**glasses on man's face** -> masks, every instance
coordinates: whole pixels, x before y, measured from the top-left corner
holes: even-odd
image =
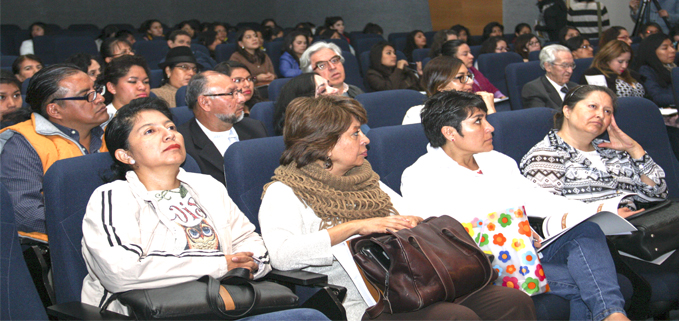
[[[184,64],[180,64],[175,66],[177,68],[179,68],[185,71],[185,72],[192,71],[195,73],[198,73],[198,69],[196,66],[192,66]]]
[[[88,92],[86,95],[77,97],[71,97],[57,98],[53,99],[50,103],[54,103],[55,101],[72,100],[84,100],[90,103],[97,99],[98,95],[104,95],[106,91],[104,86],[100,86],[102,87],[96,87],[94,91]]]
[[[134,55],[135,53],[135,51],[131,49],[125,49],[117,54],[113,55],[113,58],[122,57],[120,56],[129,55]]]
[[[557,66],[562,68],[563,69],[567,69],[569,68],[574,69],[576,68],[576,64],[575,63],[571,64],[564,63],[560,64],[556,64],[552,63],[553,66]]]
[[[236,77],[238,78],[233,78],[232,81],[237,84],[239,84],[242,82],[247,81],[251,83],[255,83],[256,81],[256,77],[245,77],[247,78],[240,77]]]
[[[314,68],[314,70],[323,70],[327,68],[328,64],[332,64],[334,66],[339,65],[337,64],[343,63],[343,58],[338,55],[337,55],[333,57],[328,61],[321,61],[317,62]]]
[[[211,94],[205,94],[202,96],[210,97],[225,96],[230,99],[234,99],[236,96],[236,94],[240,94],[243,95],[243,91],[241,90],[235,90],[227,93]]]
[[[474,75],[471,73],[467,73],[466,75],[462,75],[454,78],[452,79],[458,80],[461,84],[465,84],[471,80],[472,82],[474,79]]]

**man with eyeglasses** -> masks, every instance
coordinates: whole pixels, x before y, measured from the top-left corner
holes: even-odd
[[[561,110],[563,100],[567,92],[579,84],[569,80],[576,66],[571,52],[567,47],[555,44],[543,48],[539,55],[541,68],[546,70],[546,74],[532,81],[525,84],[522,90],[522,94],[523,108],[540,107],[548,107],[557,110]]]
[[[345,72],[343,64],[344,60],[341,49],[335,43],[317,42],[306,49],[300,58],[300,66],[303,72],[309,73],[313,72],[328,80],[328,83],[339,91],[343,95],[353,98],[358,95],[364,93],[361,89],[353,85],[345,84]]]
[[[100,125],[109,119],[103,96],[103,88],[95,88],[89,76],[74,65],[56,64],[45,68],[34,75],[28,87],[26,100],[30,105],[33,112],[30,120],[6,128],[0,132],[0,178],[10,193],[15,212],[17,227],[26,236],[46,241],[45,217],[42,190],[43,175],[56,160],[107,151],[102,141],[104,132]]]
[[[237,88],[231,77],[215,71],[205,71],[194,76],[187,86],[186,103],[196,116],[188,122],[178,127],[178,131],[184,136],[186,152],[196,160],[203,174],[209,174],[219,181],[225,184],[223,155],[230,145],[238,141],[256,138],[267,137],[267,132],[262,122],[244,116],[244,105],[245,99],[241,90]]]

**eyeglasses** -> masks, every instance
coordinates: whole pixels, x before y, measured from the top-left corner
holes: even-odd
[[[135,53],[135,51],[131,49],[126,49],[117,54],[112,56],[114,58],[120,57],[126,55],[134,55]]]
[[[177,65],[174,67],[179,68],[180,68],[185,71],[193,71],[194,73],[198,73],[198,68],[195,66],[191,67],[190,65],[181,64],[183,65]]]
[[[471,80],[472,82],[474,79],[474,75],[471,73],[467,73],[466,75],[462,75],[457,77],[452,78],[458,80],[461,84],[465,84],[469,81]]]
[[[500,48],[496,48],[496,52],[508,52],[509,50],[509,48],[505,47],[498,47]]]
[[[247,81],[251,83],[255,83],[257,79],[255,78],[257,77],[249,77],[245,78],[241,77],[236,77],[238,78],[233,78],[232,81],[237,84],[239,84],[242,82]]]
[[[576,64],[575,63],[571,64],[564,63],[560,64],[556,64],[552,63],[553,66],[557,66],[562,68],[565,69],[571,68],[574,69],[576,68]]]
[[[104,95],[106,91],[104,86],[99,87],[95,88],[95,90],[90,92],[83,96],[75,97],[56,98],[51,101],[50,103],[54,103],[55,101],[72,100],[84,100],[90,103],[94,101],[100,95]]]
[[[333,65],[334,66],[343,63],[344,59],[338,55],[337,55],[333,57],[328,61],[321,61],[317,62],[313,70],[324,70],[327,66],[328,68],[328,63]]]
[[[228,93],[210,94],[205,94],[202,96],[211,97],[222,96],[226,96],[231,99],[235,98],[236,96],[234,95],[239,94],[243,95],[243,91],[241,90],[235,90],[233,91]]]
[[[538,41],[532,41],[530,42],[529,43],[528,41],[527,46],[533,46],[538,45],[541,43]]]

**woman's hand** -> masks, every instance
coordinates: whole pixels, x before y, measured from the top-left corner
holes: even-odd
[[[258,271],[259,266],[252,256],[255,255],[251,252],[240,252],[230,255],[225,255],[227,262],[227,270],[231,270],[235,268],[246,268],[251,271],[250,278],[253,278],[254,273]]]
[[[403,60],[398,60],[396,66],[398,69],[402,69],[403,70],[407,65],[408,67],[408,62],[409,61],[401,59]]]
[[[609,136],[610,142],[599,143],[598,147],[609,148],[620,151],[625,151],[631,155],[635,159],[639,159],[643,157],[645,153],[644,149],[633,139],[623,132],[618,126],[615,120],[614,116],[611,116],[611,123],[607,129]]]
[[[365,235],[373,233],[386,233],[388,230],[397,231],[402,229],[411,228],[417,225],[421,221],[421,217],[418,221],[414,216],[406,216],[395,215],[387,217],[381,217],[354,221],[357,225],[356,234]]]
[[[416,65],[416,70],[418,75],[420,76],[424,75],[423,74],[422,62],[420,61],[419,61],[415,63]]]
[[[644,208],[635,211],[627,207],[622,207],[618,209],[618,215],[624,218],[626,218],[632,215],[636,214],[645,210]]]
[[[266,72],[268,73],[263,73],[256,76],[256,78],[258,82],[263,82],[272,81],[276,78],[275,77],[272,73]]]
[[[539,234],[531,229],[532,231],[532,238],[535,249],[539,249],[541,246],[542,239]]]
[[[474,92],[482,98],[486,105],[488,110],[487,113],[488,115],[496,112],[494,102],[494,94],[492,93],[487,92],[484,91]]]

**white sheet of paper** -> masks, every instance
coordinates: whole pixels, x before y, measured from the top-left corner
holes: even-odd
[[[606,87],[607,85],[606,79],[604,75],[586,75],[585,77],[588,84],[592,85],[596,85]]]
[[[676,251],[677,250],[673,250],[663,255],[652,261],[648,261],[637,257],[633,255],[620,251],[619,252],[621,255],[636,259],[658,265],[660,265]]]

